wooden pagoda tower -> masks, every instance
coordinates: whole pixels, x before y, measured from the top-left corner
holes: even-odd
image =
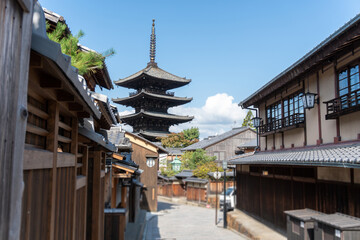
[[[187,122],[192,120],[193,116],[181,116],[167,113],[169,108],[181,105],[190,102],[193,98],[180,97],[174,96],[174,92],[169,92],[168,90],[177,88],[189,84],[191,80],[171,74],[158,67],[155,61],[156,42],[155,27],[155,20],[153,20],[150,44],[150,61],[145,68],[128,77],[115,81],[116,85],[137,90],[129,94],[129,97],[113,99],[115,103],[135,108],[135,113],[127,115],[121,117],[122,122],[128,124],[133,127],[134,132],[151,141],[156,141],[156,137],[165,137],[169,133],[169,126]]]

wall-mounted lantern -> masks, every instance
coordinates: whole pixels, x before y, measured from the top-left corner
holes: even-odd
[[[302,98],[304,109],[310,109],[314,107],[314,105],[317,101],[316,102],[315,97],[317,94],[312,93],[309,92],[305,93],[302,97]]]
[[[151,168],[152,167],[155,165],[155,159],[157,158],[153,157],[146,157],[146,162],[147,166]]]

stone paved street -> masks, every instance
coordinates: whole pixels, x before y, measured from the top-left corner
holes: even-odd
[[[206,208],[186,205],[179,205],[172,203],[162,202],[158,201],[158,213],[148,213],[147,218],[147,224],[144,235],[144,240],[182,240],[180,239],[191,240],[213,239],[218,240],[223,239],[230,240],[235,239],[239,240],[247,238],[230,230],[222,228],[222,221],[215,227],[215,210]]]

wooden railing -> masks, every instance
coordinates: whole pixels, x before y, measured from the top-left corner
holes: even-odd
[[[273,121],[264,124],[264,122],[259,128],[259,134],[264,134],[278,131],[283,130],[286,128],[299,126],[299,124],[303,124],[305,122],[304,115],[303,113],[298,113],[293,115],[292,115]]]
[[[334,119],[340,116],[360,110],[360,89],[359,89],[349,93],[325,102],[322,103],[326,104],[326,107],[327,110],[326,119]]]

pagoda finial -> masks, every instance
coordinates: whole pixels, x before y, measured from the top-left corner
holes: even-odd
[[[153,21],[152,26],[152,30],[150,42],[150,64],[156,63],[155,62],[156,45],[155,25],[155,19],[151,20]]]

